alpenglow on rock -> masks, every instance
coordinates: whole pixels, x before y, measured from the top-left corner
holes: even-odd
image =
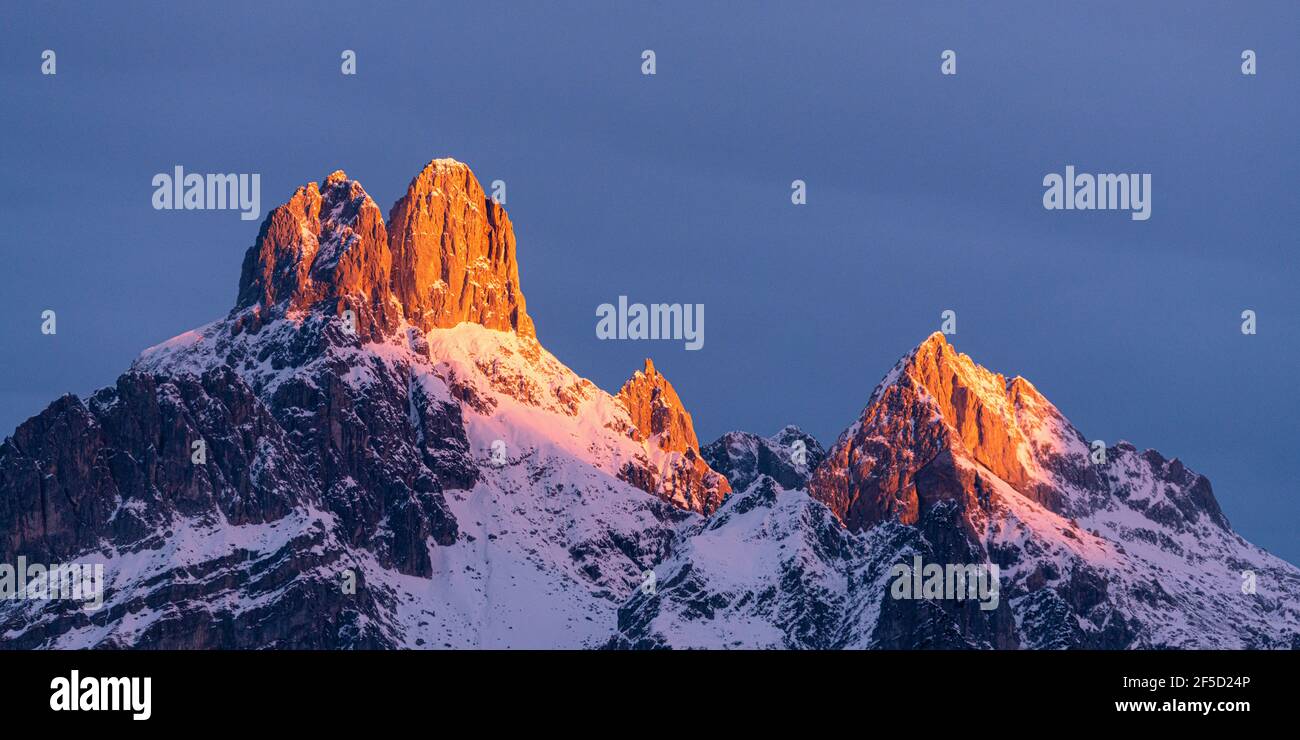
[[[616,397],[631,416],[633,436],[665,454],[656,456],[656,464],[625,470],[623,478],[645,490],[662,492],[672,501],[690,510],[706,514],[715,510],[732,490],[728,480],[711,468],[701,455],[691,416],[686,410],[672,385],[654,366],[648,357],[642,370],[636,372],[622,387]]]
[[[520,293],[513,232],[503,209],[486,198],[467,166],[435,159],[414,179],[386,222],[361,185],[340,171],[301,188],[267,217],[243,264],[236,306],[224,317],[147,349],[117,381],[85,398],[61,397],[0,443],[0,562],[102,564],[108,586],[98,612],[62,600],[0,599],[0,648],[1009,648],[1300,648],[1300,570],[1249,544],[1232,530],[1205,478],[1174,459],[1118,441],[1096,465],[1082,436],[1027,380],[990,373],[936,334],[901,358],[829,451],[792,426],[769,438],[733,431],[701,449],[691,416],[667,379],[649,360],[613,395],[578,375],[538,343]],[[993,609],[968,601],[892,598],[890,570],[915,560],[1000,567],[1000,598]]]
[[[300,314],[324,303],[337,315],[348,309],[354,310],[358,333],[369,339],[377,338],[394,329],[400,319],[400,308],[392,303],[390,286],[392,261],[382,212],[360,185],[340,170],[330,174],[321,186],[313,182],[299,188],[288,202],[272,210],[264,221],[256,242],[245,254],[235,311],[247,311],[250,329],[288,313]]]
[[[619,610],[618,631],[607,648],[714,647],[965,649],[1300,648],[1300,569],[1252,546],[1231,530],[1205,480],[1178,461],[1120,442],[1108,449],[1106,464],[1092,463],[1083,436],[1026,380],[991,373],[955,350],[937,333],[903,357],[876,388],[858,420],[842,433],[805,485],[782,461],[784,443],[733,431],[706,447],[706,456],[737,488],[706,521],[688,522],[669,559],[656,567],[656,592],[634,593]],[[999,600],[986,611],[976,600],[893,598],[891,568],[914,560],[999,568]],[[1243,573],[1250,573],[1252,589],[1243,588]]]
[[[504,210],[487,199],[466,165],[437,159],[422,171],[395,210],[394,250],[380,210],[359,184],[340,170],[298,189],[288,202],[270,211],[244,261],[235,308],[225,317],[146,350],[116,384],[83,399],[66,395],[0,443],[0,560],[102,563],[108,575],[103,609],[92,614],[67,601],[0,600],[0,647],[330,648],[596,645],[607,639],[617,606],[663,553],[694,500],[697,478],[709,477],[714,491],[726,482],[696,458],[636,439],[629,409],[555,359],[537,342],[519,290],[514,237]]]
[[[411,182],[405,195],[392,208],[387,226],[379,208],[360,185],[340,170],[330,174],[321,186],[311,182],[297,190],[289,202],[270,211],[255,245],[246,253],[235,311],[253,309],[252,324],[259,325],[276,315],[304,311],[324,302],[335,315],[352,309],[360,335],[373,340],[392,330],[402,318],[419,329],[448,328],[466,321],[532,338],[535,332],[520,288],[514,231],[505,210],[487,195],[467,165],[447,158],[430,162]]]
[[[454,326],[467,320],[491,329],[515,331],[522,336],[534,336],[534,328],[519,283],[515,235],[505,209],[487,195],[467,165],[451,159],[435,159],[412,180],[405,195],[390,210],[389,221],[390,245],[394,262],[393,289],[410,323],[423,329]]]

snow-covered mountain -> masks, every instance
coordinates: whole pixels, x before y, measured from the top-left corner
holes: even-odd
[[[860,418],[845,431],[805,481],[780,483],[785,467],[768,468],[705,522],[690,523],[671,559],[658,567],[658,593],[636,595],[622,608],[616,646],[874,648],[1300,648],[1300,570],[1246,542],[1232,531],[1204,478],[1151,450],[1140,452],[1124,441],[1106,449],[1103,462],[1057,409],[1022,378],[1006,379],[979,366],[935,333],[900,361],[877,386]],[[924,563],[998,565],[1001,596],[990,610],[973,600],[893,598],[891,567],[920,557]],[[733,432],[706,449],[706,457],[720,471],[754,476],[755,461],[771,457],[775,442]]]
[[[993,375],[934,335],[902,360],[877,387],[861,416],[828,451],[793,426],[768,439],[737,431],[701,448],[683,401],[650,360],[614,395],[573,373],[539,343],[521,291],[511,221],[462,163],[435,159],[418,174],[386,219],[361,186],[341,171],[303,187],[268,215],[244,262],[235,308],[224,318],[151,348],[113,385],[83,399],[67,395],[19,427],[0,447],[0,561],[102,563],[109,585],[99,611],[68,601],[0,600],[0,646],[11,647],[1023,647],[1300,647],[1300,572],[1233,534],[1205,480],[1175,461],[1119,443],[1099,465],[1079,432],[1026,381]],[[893,598],[891,568],[917,555],[929,562],[998,564],[1002,598],[992,610],[972,601]],[[1242,570],[1255,573],[1255,593],[1243,593]]]
[[[725,475],[734,488],[744,489],[764,474],[782,486],[793,489],[804,486],[810,473],[825,458],[825,452],[817,440],[793,426],[787,426],[771,437],[763,438],[751,433],[739,431],[729,432],[701,450],[703,457],[713,469]]]

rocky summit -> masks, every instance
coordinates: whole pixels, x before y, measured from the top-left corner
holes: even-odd
[[[504,208],[487,196],[467,165],[447,158],[430,162],[411,182],[405,195],[394,205],[389,214],[390,247],[394,264],[392,287],[408,321],[419,329],[448,328],[467,321],[493,329],[511,331],[530,337],[535,333],[520,288],[514,231]]]
[[[225,317],[147,349],[115,383],[84,398],[67,395],[21,425],[0,446],[0,561],[103,565],[103,606],[43,598],[0,599],[0,648],[281,648],[1300,648],[1300,570],[1249,544],[1232,530],[1207,480],[1180,461],[1121,442],[1098,452],[1030,382],[985,370],[936,333],[906,354],[873,390],[859,416],[828,449],[792,425],[767,438],[739,430],[701,447],[687,405],[650,359],[613,395],[574,373],[539,343],[523,298],[512,222],[462,162],[436,158],[419,172],[386,217],[360,184],[340,170],[300,188],[267,215],[244,260],[234,307]],[[898,596],[893,569],[913,561],[997,569],[997,599]]]
[[[683,508],[703,514],[712,513],[732,490],[727,478],[712,469],[702,457],[691,417],[668,380],[656,370],[651,360],[647,358],[643,370],[637,372],[622,387],[616,397],[632,418],[634,437],[660,452],[660,464],[652,468],[632,468],[627,471],[627,480],[650,492],[661,491]]]

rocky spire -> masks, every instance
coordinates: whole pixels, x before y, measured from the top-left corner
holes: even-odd
[[[690,414],[686,410],[674,389],[665,377],[656,370],[651,359],[646,358],[643,370],[637,371],[620,389],[617,398],[628,411],[642,440],[657,436],[659,445],[662,449],[680,452],[690,449],[698,452],[699,444]]]
[[[534,336],[532,320],[528,317],[519,281],[515,236],[505,209],[486,195],[467,165],[452,159],[435,159],[412,180],[405,195],[394,206],[389,214],[390,240],[394,264],[392,288],[405,310],[408,321],[422,328],[449,327],[469,320],[495,330],[515,331],[524,336]]]
[[[267,321],[274,310],[288,313],[323,306],[335,315],[353,309],[361,336],[372,339],[394,328],[402,318],[421,328],[450,327],[465,321],[530,337],[536,335],[519,286],[514,232],[504,209],[488,197],[467,165],[447,158],[431,161],[411,182],[407,192],[391,210],[388,229],[379,208],[357,181],[337,170],[320,183],[301,186],[287,202],[268,213],[256,242],[245,255],[235,312],[253,309],[252,326]]]
[[[388,299],[392,260],[381,210],[360,185],[340,170],[331,173],[321,185],[310,183],[297,189],[288,202],[272,210],[263,223],[256,242],[245,254],[235,311],[257,306],[257,322],[268,319],[269,310],[278,306],[287,312],[305,311],[322,304],[337,315],[350,308],[355,312],[358,332],[367,338],[394,329],[400,316]]]
[[[628,412],[635,427],[633,435],[638,440],[650,442],[659,449],[658,462],[646,468],[624,470],[621,477],[644,490],[663,496],[679,506],[705,514],[712,513],[732,491],[727,478],[711,468],[701,455],[698,441],[691,418],[672,386],[647,357],[643,370],[637,371],[623,386],[615,398]]]

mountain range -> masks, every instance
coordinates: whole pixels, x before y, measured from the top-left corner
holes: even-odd
[[[1121,442],[1103,449],[1093,446],[1029,381],[985,370],[936,332],[909,352],[875,385],[858,417],[828,449],[792,425],[769,437],[738,431],[702,446],[681,397],[650,359],[613,395],[576,374],[540,344],[521,289],[513,224],[465,164],[437,158],[419,172],[386,217],[360,184],[340,170],[305,186],[268,214],[244,259],[234,307],[227,316],[144,351],[116,383],[84,398],[64,395],[0,444],[0,562],[101,563],[107,576],[103,607],[93,612],[70,600],[0,600],[0,648],[982,648],[987,649],[1300,648],[1300,571],[1234,533],[1207,480],[1179,460]],[[997,567],[997,606],[961,598],[896,598],[893,568],[915,560]]]

